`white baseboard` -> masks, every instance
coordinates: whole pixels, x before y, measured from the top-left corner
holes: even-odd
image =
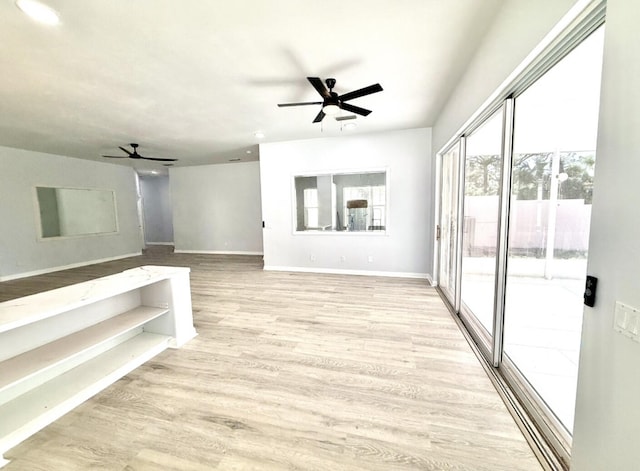
[[[145,242],[145,245],[150,246],[148,245],[157,246],[173,246],[174,244],[174,242]]]
[[[263,256],[263,252],[245,251],[217,251],[195,250],[190,250],[174,249],[174,253],[197,254],[203,254],[226,255],[246,255]]]
[[[332,274],[346,275],[369,276],[391,277],[400,278],[425,279],[432,285],[432,278],[430,274],[426,273],[398,272],[377,271],[363,270],[336,269],[326,268],[302,267],[264,266],[263,270],[270,271],[276,271],[299,272],[309,273]]]
[[[128,258],[142,255],[141,251],[136,253],[132,253],[119,256],[93,260],[61,266],[47,268],[28,272],[8,275],[0,277],[0,282],[23,278],[59,271],[90,265]]]

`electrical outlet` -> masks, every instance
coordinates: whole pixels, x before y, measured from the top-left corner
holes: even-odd
[[[346,256],[342,255],[340,258],[341,263],[342,262],[345,262],[346,260]]]
[[[313,254],[310,255],[310,260],[311,262],[315,262],[316,260],[316,256]]]

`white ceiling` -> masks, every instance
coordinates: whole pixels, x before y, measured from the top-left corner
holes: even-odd
[[[45,2],[59,12],[62,22],[54,27],[34,23],[16,7],[13,0],[0,1],[0,145],[107,162],[100,154],[120,155],[118,147],[137,141],[141,155],[179,158],[178,166],[227,162],[231,159],[257,160],[258,143],[431,126],[494,15],[502,0],[334,0],[312,1],[290,0],[50,0]],[[327,116],[321,125],[311,123],[321,106],[278,108],[276,103],[319,100],[319,96],[307,81],[306,76],[335,77],[339,94],[380,82],[385,91],[353,100],[352,104],[373,110],[369,117],[358,117],[356,130],[342,130],[339,123]],[[122,159],[108,161],[144,168],[164,168],[159,164]],[[267,135],[262,141],[253,135],[258,129]]]

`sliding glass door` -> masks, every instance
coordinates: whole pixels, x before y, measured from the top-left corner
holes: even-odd
[[[583,309],[583,294],[586,271],[596,144],[603,33],[602,28],[587,39],[515,100],[515,123],[513,137],[513,166],[509,226],[509,241],[504,333],[504,353],[520,377],[531,387],[567,430],[572,432]]]
[[[503,133],[503,109],[500,108],[465,138],[465,157],[462,249],[461,304],[461,313],[466,320],[474,326],[488,349],[493,335],[496,270],[496,261],[500,206],[500,195],[502,164],[501,146]]]
[[[583,310],[582,296],[586,273],[595,154],[604,27],[599,27],[542,74],[529,81],[461,135],[441,158],[441,207],[438,281],[445,298],[450,302],[488,362],[511,389],[517,400],[566,462],[571,441]]]
[[[458,142],[449,151],[442,156],[441,167],[441,197],[440,220],[438,227],[438,233],[440,241],[439,272],[439,285],[443,293],[454,306],[455,304],[456,290],[458,223],[458,194],[459,190],[458,181],[459,161],[460,155]]]

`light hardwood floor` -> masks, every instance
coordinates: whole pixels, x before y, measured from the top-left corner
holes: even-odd
[[[13,461],[2,470],[103,470],[401,470],[538,471],[542,469],[435,290],[424,281],[385,278],[270,272],[262,271],[261,257],[172,254],[164,248],[153,248],[143,256],[24,279],[0,283],[0,301],[90,279],[146,264],[190,266],[194,319],[199,335],[180,350],[167,350],[6,454]]]

